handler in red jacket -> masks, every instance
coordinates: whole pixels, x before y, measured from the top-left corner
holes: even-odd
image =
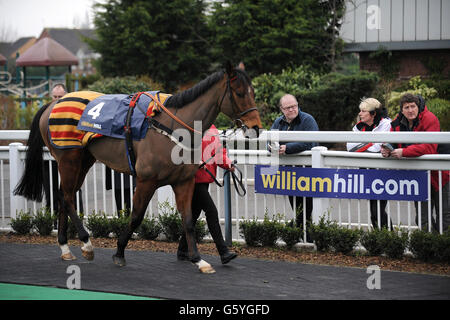
[[[422,97],[409,94],[405,94],[400,101],[401,111],[396,118],[391,124],[391,131],[411,131],[415,132],[426,131],[440,131],[440,124],[438,119],[433,113],[429,111]],[[436,220],[431,214],[432,224],[435,231],[439,231],[439,189],[442,189],[442,215],[443,231],[445,232],[450,225],[449,190],[449,171],[442,171],[442,185],[439,185],[439,180],[438,171],[431,171],[431,182],[432,186],[431,193],[431,210],[436,209]],[[381,152],[384,157],[393,157],[397,158],[406,157],[416,157],[427,154],[437,154],[437,144],[395,144],[393,152],[386,148],[382,147]],[[426,201],[421,203],[421,222],[423,229],[428,230],[428,204]],[[419,204],[415,203],[417,213]],[[416,223],[418,226],[418,215],[416,215]]]
[[[209,231],[215,243],[217,249],[220,255],[222,264],[225,264],[237,257],[237,254],[229,251],[223,238],[219,222],[217,209],[213,200],[208,192],[209,184],[213,182],[216,176],[217,166],[227,170],[234,171],[233,163],[227,156],[225,147],[223,148],[218,137],[218,130],[213,124],[205,134],[202,140],[202,164],[204,160],[206,164],[196,172],[195,179],[195,187],[192,202],[192,218],[194,226],[202,210],[205,212],[206,219]],[[178,260],[188,260],[188,248],[184,233],[180,240],[177,255]]]

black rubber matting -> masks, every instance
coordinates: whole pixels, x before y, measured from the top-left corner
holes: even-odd
[[[212,300],[220,299],[241,300],[261,300],[346,299],[450,299],[450,276],[442,276],[385,271],[381,270],[380,277],[380,289],[368,289],[367,282],[370,275],[366,269],[328,266],[283,262],[276,262],[239,257],[226,265],[222,265],[218,256],[202,255],[204,259],[213,265],[217,273],[212,274],[201,274],[191,262],[177,261],[175,254],[156,252],[126,250],[127,267],[119,267],[113,264],[112,257],[115,250],[95,248],[95,258],[92,262],[84,260],[79,247],[70,247],[78,259],[74,261],[63,261],[59,258],[61,249],[55,245],[40,245],[0,243],[0,282],[26,284],[66,288],[68,279],[72,274],[67,272],[69,265],[79,266],[81,289],[173,299]]]

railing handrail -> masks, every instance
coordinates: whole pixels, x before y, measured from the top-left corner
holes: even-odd
[[[385,143],[383,142],[392,143],[400,142],[407,143],[449,143],[450,139],[450,132],[363,132],[341,131],[271,131],[265,130],[260,133],[260,138],[252,140],[263,142],[269,140],[273,140],[277,139],[283,141],[290,142],[294,141],[305,142],[311,141],[321,143],[363,142]],[[0,130],[0,140],[28,140],[29,130]],[[229,137],[220,139],[228,141],[250,141],[240,133]]]
[[[450,132],[364,132],[342,131],[275,131],[277,130],[270,131],[266,130],[261,132],[259,138],[253,140],[264,141],[269,141],[273,140],[277,141],[294,142],[311,142],[326,143],[359,142],[388,143],[435,143],[439,144],[444,143],[449,143],[450,139]],[[242,142],[243,141],[251,141],[239,133],[221,140]]]

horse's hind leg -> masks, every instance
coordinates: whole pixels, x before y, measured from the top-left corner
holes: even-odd
[[[214,273],[215,271],[210,264],[200,258],[198,251],[195,238],[195,227],[192,218],[192,198],[196,180],[192,179],[186,182],[172,186],[176,197],[177,208],[181,214],[183,222],[183,228],[186,235],[186,240],[188,245],[189,251],[189,256],[191,261],[196,264],[199,269],[201,273]]]
[[[113,255],[113,259],[114,263],[120,266],[126,266],[126,261],[124,256],[124,252],[128,242],[136,228],[140,225],[144,217],[147,206],[157,188],[157,184],[155,180],[142,180],[137,178],[136,190],[133,199],[133,209],[130,222],[128,225],[126,230],[121,235],[118,240],[116,253]]]
[[[88,232],[84,229],[83,225],[75,210],[74,200],[76,191],[80,188],[89,169],[95,161],[92,156],[88,155],[80,149],[65,150],[58,160],[58,166],[61,178],[61,188],[63,195],[60,205],[58,232],[58,241],[62,251],[61,257],[65,260],[71,260],[75,258],[70,251],[67,242],[67,217],[69,216],[76,227],[79,238],[84,244],[82,250],[84,258],[91,260],[93,259],[93,251]]]

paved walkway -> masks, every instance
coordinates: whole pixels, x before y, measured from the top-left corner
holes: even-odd
[[[75,265],[79,267],[81,278],[81,289],[171,299],[230,299],[234,300],[305,299],[450,299],[450,277],[386,271],[381,270],[380,279],[381,289],[367,289],[367,281],[370,276],[365,269],[314,265],[297,263],[266,261],[239,257],[225,266],[220,263],[219,257],[203,255],[205,259],[215,267],[216,273],[207,275],[199,273],[194,265],[189,262],[177,261],[175,254],[126,250],[127,266],[120,268],[112,263],[113,249],[95,248],[95,259],[91,262],[82,259],[80,247],[71,248],[78,260],[68,262],[59,260],[60,251],[59,246],[0,243],[0,283],[15,283],[66,288],[68,279],[72,274],[67,272],[69,266]]]

